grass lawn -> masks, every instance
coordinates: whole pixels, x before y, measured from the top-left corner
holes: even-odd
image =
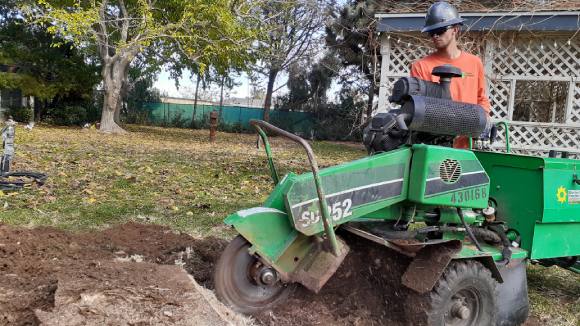
[[[256,136],[219,133],[215,143],[208,143],[208,130],[170,129],[130,126],[131,133],[121,136],[100,134],[95,131],[41,126],[37,126],[30,132],[17,127],[16,142],[16,154],[12,170],[29,170],[49,173],[49,180],[45,186],[12,193],[0,193],[0,222],[29,227],[48,225],[75,231],[100,228],[132,220],[147,223],[163,224],[196,236],[210,236],[229,237],[234,233],[222,224],[223,217],[239,209],[260,205],[273,187],[263,151],[255,147]],[[553,325],[580,325],[580,277],[562,269],[532,266],[528,273],[533,315],[537,321]],[[332,165],[362,157],[366,154],[361,147],[325,142],[314,142],[313,147],[321,167]],[[273,139],[272,144],[276,162],[282,173],[289,170],[300,172],[307,170],[305,154],[298,146],[280,139]]]

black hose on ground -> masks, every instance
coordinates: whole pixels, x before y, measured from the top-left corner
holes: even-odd
[[[483,251],[482,247],[480,245],[474,235],[471,229],[467,224],[465,221],[461,208],[457,207],[457,212],[463,225],[467,232],[470,239],[474,244],[479,251]]]
[[[48,177],[46,174],[38,172],[22,171],[16,171],[14,172],[10,172],[0,175],[0,190],[5,191],[15,191],[20,190],[26,186],[27,184],[31,184],[35,183],[39,185],[43,185]],[[9,177],[17,177],[28,178],[31,180],[10,180]]]

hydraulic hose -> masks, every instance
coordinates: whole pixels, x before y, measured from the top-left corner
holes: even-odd
[[[502,256],[503,258],[501,262],[503,264],[507,264],[510,262],[512,254],[511,245],[511,243],[507,237],[503,229],[498,225],[489,225],[488,228],[499,236],[501,240],[503,248],[502,249]]]
[[[466,230],[470,239],[474,244],[479,251],[483,251],[482,247],[480,245],[474,235],[471,229],[467,224],[465,221],[462,210],[461,208],[457,207],[457,212],[462,223],[462,224]]]

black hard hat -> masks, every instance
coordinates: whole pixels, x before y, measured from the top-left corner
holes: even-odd
[[[425,25],[421,31],[423,33],[424,33],[441,28],[454,25],[461,24],[464,22],[464,19],[460,17],[455,7],[446,2],[437,2],[430,6],[427,12],[425,19]]]

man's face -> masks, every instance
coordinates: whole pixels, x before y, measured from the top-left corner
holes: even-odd
[[[438,49],[443,49],[447,48],[450,43],[455,39],[457,32],[457,26],[449,26],[443,28],[434,30],[429,32],[429,35],[432,41],[435,48]]]

